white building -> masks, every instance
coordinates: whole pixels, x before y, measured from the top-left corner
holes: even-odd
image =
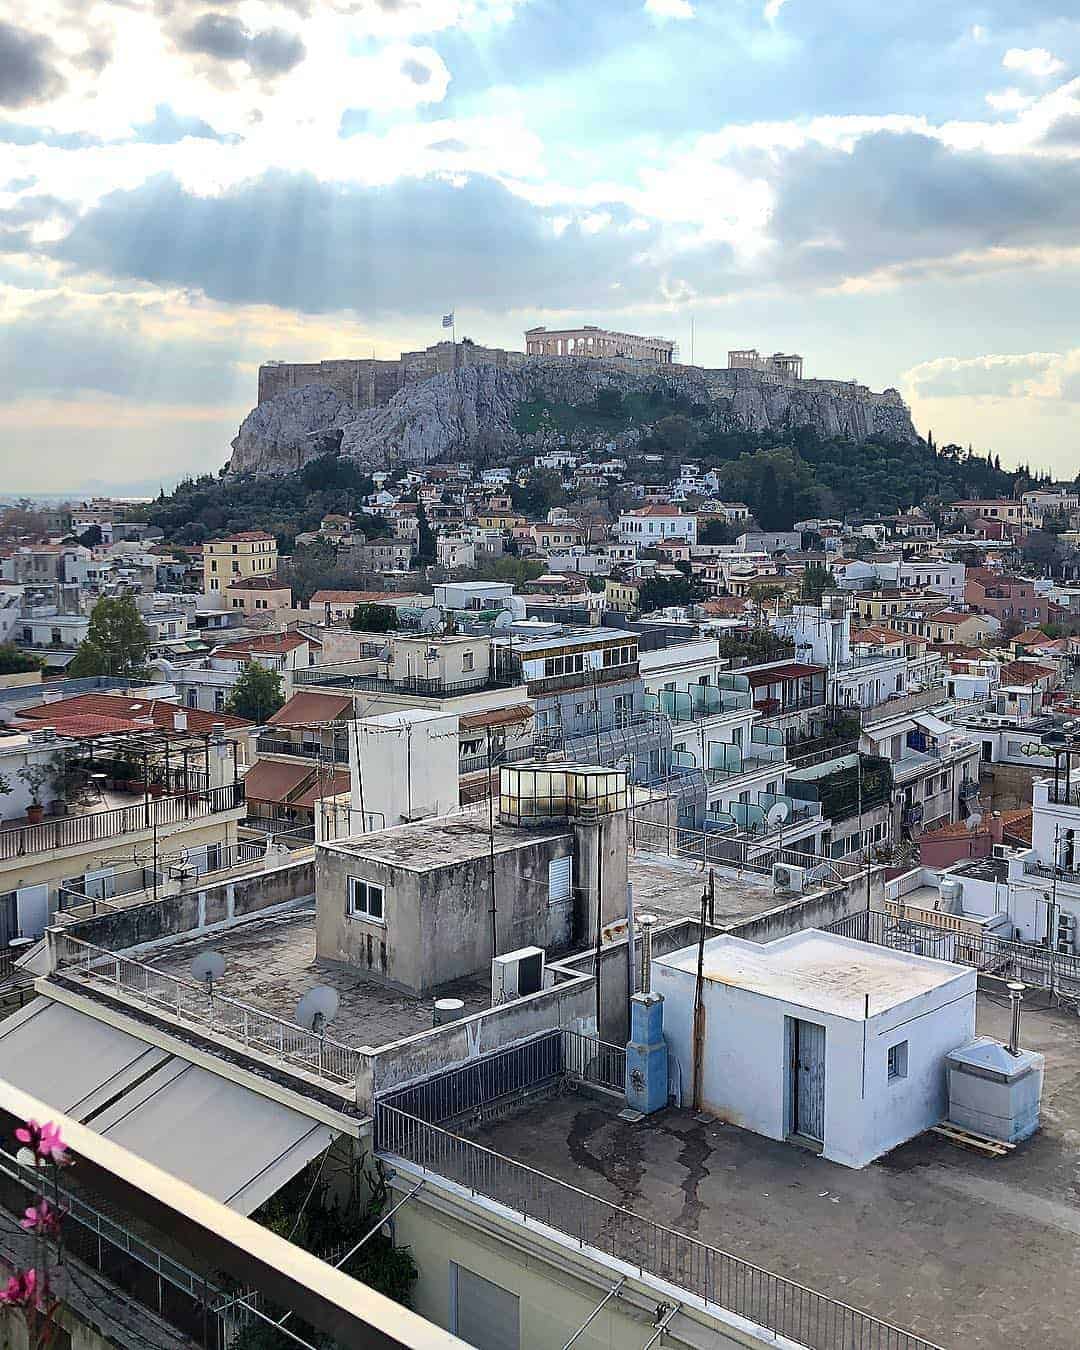
[[[706,1028],[702,1047],[701,1100],[703,1108],[728,1122],[781,1141],[793,1139],[816,1146],[827,1160],[859,1168],[944,1119],[947,1109],[945,1056],[974,1037],[977,974],[974,970],[809,929],[763,945],[724,935],[704,943],[702,994]],[[694,1015],[698,949],[689,947],[653,962],[653,988],[665,998],[664,1024],[670,1054],[678,1064],[684,1102],[690,1098],[694,1076]]]
[[[643,548],[653,547],[663,541],[680,539],[692,545],[697,543],[697,516],[683,513],[677,506],[668,505],[651,505],[621,513],[616,531],[619,541]]]

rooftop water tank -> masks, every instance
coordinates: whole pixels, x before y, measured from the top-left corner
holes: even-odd
[[[950,1123],[975,1133],[1006,1142],[1016,1142],[1027,1138],[1038,1129],[1045,1057],[1037,1052],[1021,1049],[1013,1052],[1000,1042],[988,1037],[980,1037],[946,1056]]]
[[[962,883],[953,877],[942,877],[939,883],[939,899],[935,907],[940,912],[952,914],[962,914]]]

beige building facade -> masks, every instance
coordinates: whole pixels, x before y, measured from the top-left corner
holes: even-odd
[[[262,531],[244,531],[219,540],[208,541],[203,547],[204,594],[222,594],[237,582],[251,578],[269,578],[276,574],[278,563],[277,545],[274,536]]]

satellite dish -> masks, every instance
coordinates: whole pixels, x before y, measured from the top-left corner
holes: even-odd
[[[494,624],[494,627],[497,632],[505,632],[511,628],[515,621],[514,615],[508,610],[504,610],[499,615]]]
[[[981,812],[975,812],[967,818],[965,824],[969,832],[975,830],[982,822],[983,817]]]
[[[225,959],[219,952],[209,951],[198,954],[192,961],[190,968],[192,976],[196,981],[206,984],[212,991],[213,983],[221,978],[224,973],[226,965]]]
[[[392,649],[388,644],[378,653],[378,660],[382,662],[390,662],[392,659]]]
[[[427,632],[432,631],[441,626],[443,619],[443,612],[441,608],[437,606],[433,606],[423,611],[420,618],[420,626],[421,630]]]
[[[790,808],[786,802],[778,801],[769,808],[766,818],[770,825],[781,825],[787,822],[790,816]]]
[[[340,1001],[337,991],[330,987],[319,985],[308,991],[298,1003],[295,1014],[295,1021],[300,1025],[321,1035],[337,1013]]]

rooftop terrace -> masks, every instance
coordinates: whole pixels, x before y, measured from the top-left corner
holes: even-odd
[[[1076,1344],[1074,1295],[1065,1271],[1074,1270],[1080,1223],[1080,1045],[1074,1017],[1026,1007],[1022,1043],[1047,1055],[1042,1131],[1004,1158],[989,1159],[927,1134],[859,1172],[841,1167],[801,1150],[683,1110],[670,1109],[635,1124],[618,1119],[618,1108],[570,1094],[484,1127],[470,1136],[490,1148],[627,1209],[895,1323],[951,1350],[1073,1350]],[[978,1031],[1007,1040],[1009,1016],[1004,1000],[983,993],[979,998]]]

